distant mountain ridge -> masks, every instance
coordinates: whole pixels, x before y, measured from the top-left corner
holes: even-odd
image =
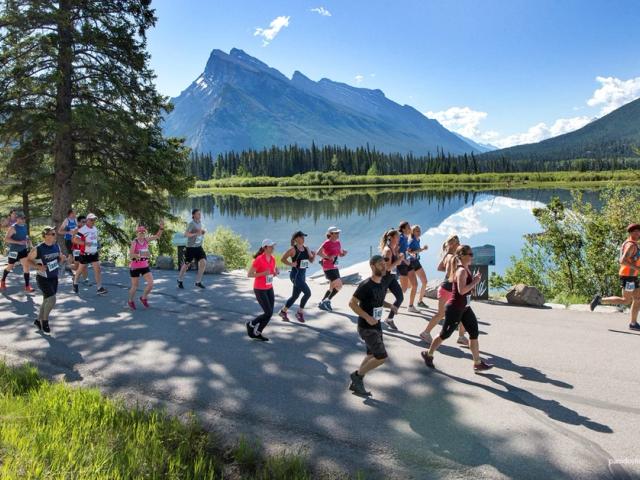
[[[354,148],[366,145],[386,153],[412,153],[416,155],[437,154],[438,150],[454,154],[479,153],[483,150],[448,130],[435,120],[429,119],[409,105],[402,106],[388,99],[382,91],[355,87],[323,78],[316,82],[296,71],[291,79],[241,50],[232,49],[229,55],[219,50],[213,50],[202,74],[177,97],[171,100],[175,108],[163,121],[163,132],[169,136],[185,137],[187,145],[196,150],[216,154],[231,150],[258,149],[295,144],[309,147],[313,141],[317,145],[344,145]]]

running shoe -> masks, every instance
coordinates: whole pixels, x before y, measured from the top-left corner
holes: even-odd
[[[326,306],[329,312],[332,312],[333,310],[331,303],[331,301],[329,300],[326,301]]]
[[[103,295],[107,294],[108,291],[103,287],[100,287],[97,291],[96,293],[99,295]]]
[[[435,368],[435,366],[433,360],[433,356],[428,355],[428,352],[424,351],[422,353],[421,351],[421,356],[425,363],[427,367],[431,368]]]
[[[136,306],[134,301],[128,301],[128,305],[131,310],[136,310]]]
[[[389,329],[394,331],[398,331],[398,329],[395,323],[392,319],[387,319],[386,321],[385,319],[385,323]]]
[[[91,286],[91,284],[88,278],[85,278],[83,281],[84,285],[87,286]]]
[[[4,290],[8,287],[6,287],[6,282],[4,281],[0,281],[0,290]]]
[[[599,295],[595,295],[590,303],[590,310],[592,311],[596,310],[594,309],[601,304],[601,296]]]
[[[351,382],[349,386],[349,390],[351,390],[355,394],[361,396],[371,396],[371,392],[367,391],[364,386],[363,377],[357,374],[357,371],[355,371],[350,374]]]
[[[295,315],[297,320],[301,323],[305,323],[304,315],[302,311],[297,311],[296,315]]]
[[[248,336],[253,339],[254,338],[256,337],[254,333],[254,328],[249,321],[246,324],[247,332]]]
[[[32,286],[31,285],[27,285],[24,287],[24,291],[28,293],[32,293],[34,290]]]
[[[143,304],[145,308],[149,308],[150,306],[148,302],[148,299],[144,298],[142,296],[139,298],[142,304]]]
[[[494,365],[485,363],[483,359],[479,364],[474,364],[474,371],[477,372],[485,371],[489,370],[493,368],[493,366]]]
[[[42,330],[42,326],[39,320],[40,319],[36,319],[33,323],[38,329],[38,330]]]
[[[197,282],[196,281],[195,286],[199,288],[203,289],[207,288],[200,282]]]
[[[425,304],[424,301],[420,300],[422,301],[418,302],[418,307],[427,309],[428,307],[429,309],[428,305]]]
[[[279,312],[279,316],[283,319],[281,320],[288,322],[289,320],[287,313],[287,312],[281,309]]]
[[[261,331],[259,334],[254,337],[255,339],[261,341],[266,342],[270,341],[268,340],[270,339],[262,335]]]
[[[46,320],[45,319],[42,323],[42,330],[46,333],[50,333],[51,329],[50,331],[49,322]]]
[[[419,337],[429,345],[433,342],[433,339],[430,333],[425,331],[424,331],[419,334]]]
[[[327,302],[325,299],[318,304],[318,308],[325,311],[329,311],[329,309],[327,306]]]
[[[460,336],[459,336],[457,340],[457,344],[467,347],[469,346],[469,341],[466,336],[462,335]]]
[[[184,289],[183,281],[179,280],[177,280],[178,288],[180,289]]]
[[[78,284],[73,284],[73,290],[75,294],[78,294],[79,292],[79,288]]]
[[[636,331],[640,331],[640,324],[636,323],[631,323],[633,324],[629,324],[629,329],[632,330]]]
[[[406,309],[411,313],[420,313],[419,311],[415,306],[411,305]]]

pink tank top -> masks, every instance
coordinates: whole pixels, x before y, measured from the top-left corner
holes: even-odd
[[[135,254],[139,254],[142,258],[138,260],[132,260],[130,263],[130,269],[149,268],[149,256],[150,256],[148,239],[141,242],[135,239],[132,243],[133,248]]]

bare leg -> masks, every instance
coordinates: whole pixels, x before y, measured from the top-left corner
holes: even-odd
[[[424,269],[421,269],[416,272],[417,277],[420,279],[421,284],[420,289],[420,293],[418,299],[418,303],[422,302],[426,292],[427,284],[427,278]]]
[[[131,277],[131,286],[129,290],[129,299],[128,297],[129,302],[133,302],[135,295],[139,285],[139,277]]]
[[[198,261],[198,272],[196,278],[196,283],[201,283],[205,271],[206,265],[206,259],[202,259]]]
[[[445,314],[445,310],[446,302],[444,298],[438,298],[438,310],[436,314],[432,317],[425,329],[425,333],[430,333],[440,321],[444,318]]]
[[[100,262],[93,262],[92,265],[94,272],[94,276],[96,283],[97,289],[100,289],[102,286],[102,282],[101,269]]]
[[[357,372],[360,376],[364,377],[368,372],[380,366],[385,363],[386,359],[377,359],[371,355],[367,355],[361,365]]]
[[[474,365],[477,365],[481,362],[479,350],[479,343],[478,339],[471,339],[469,342],[469,347],[471,351],[473,358]]]
[[[416,276],[415,271],[413,271],[409,273],[409,279],[411,287],[410,296],[410,300],[409,305],[412,306],[414,305],[415,298],[417,291],[417,280]]]
[[[442,338],[439,336],[434,339],[434,340],[431,344],[427,354],[432,357],[442,343],[443,342]]]
[[[178,280],[182,282],[186,273],[187,269],[188,269],[190,264],[184,262],[180,269],[178,277]]]
[[[153,288],[153,277],[152,273],[148,272],[150,273],[145,274],[143,278],[145,279],[146,285],[143,292],[142,298],[147,299],[149,294]]]

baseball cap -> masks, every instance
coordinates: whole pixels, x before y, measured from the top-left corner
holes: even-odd
[[[293,234],[293,238],[302,237],[302,236],[306,237],[307,235],[307,234],[301,231],[298,231]]]
[[[16,218],[26,218],[24,213],[22,212],[16,212]]]
[[[630,233],[636,230],[640,230],[640,224],[636,223],[632,223],[634,224],[630,224],[627,228],[627,232]]]
[[[265,247],[273,246],[276,244],[273,240],[269,239],[265,239],[262,241],[262,245],[263,249]]]
[[[97,219],[97,216],[95,214],[91,213],[89,213],[86,217],[87,220],[93,220]]]
[[[327,233],[339,233],[342,231],[336,226],[331,226],[327,229]]]

